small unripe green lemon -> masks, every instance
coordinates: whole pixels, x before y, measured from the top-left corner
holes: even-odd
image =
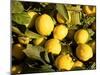
[[[57,14],[57,21],[60,23],[65,23],[66,21],[62,15],[58,13]]]
[[[83,63],[80,61],[78,60],[74,62],[73,68],[78,67],[83,67]]]
[[[39,45],[42,44],[45,39],[43,38],[45,37],[40,37],[40,38],[33,40],[33,42],[35,45]]]
[[[36,29],[39,34],[47,36],[50,35],[53,30],[54,26],[54,23],[52,19],[49,15],[45,14],[44,14],[40,16],[36,19],[35,25]]]
[[[61,51],[61,45],[59,40],[55,39],[51,39],[49,40],[45,43],[45,47],[49,54],[50,53],[55,54],[59,54]]]
[[[54,38],[58,39],[59,40],[63,40],[66,36],[68,33],[68,28],[66,26],[62,25],[57,25],[54,29],[53,34]]]
[[[55,66],[60,70],[71,70],[72,67],[74,63],[72,60],[72,59],[69,54],[65,55],[60,55],[56,58],[55,62]]]
[[[79,43],[83,44],[87,42],[89,37],[89,32],[88,34],[87,30],[83,29],[79,29],[81,30],[76,31],[74,37],[74,39],[78,45]]]
[[[93,52],[91,47],[87,44],[79,44],[77,48],[76,49],[76,55],[80,60],[84,61],[88,61],[89,59],[93,57]]]

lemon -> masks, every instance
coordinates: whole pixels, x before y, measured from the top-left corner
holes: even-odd
[[[83,6],[83,11],[88,15],[92,15],[96,13],[96,7],[94,6]]]
[[[80,61],[78,60],[74,62],[73,68],[78,67],[83,67],[83,63]]]
[[[14,65],[13,67],[12,65],[11,72],[12,74],[15,75],[21,73],[22,69],[23,68],[19,65]]]
[[[50,39],[45,43],[45,47],[49,54],[50,53],[55,54],[59,54],[61,51],[61,45],[59,40],[55,39]]]
[[[19,43],[14,45],[13,44],[12,51],[12,56],[13,56],[18,59],[22,59],[24,56],[24,54],[22,50],[25,48],[20,44]]]
[[[87,42],[89,37],[89,32],[88,34],[87,30],[83,29],[79,29],[81,30],[76,31],[74,37],[74,39],[78,45],[79,43],[83,44]]]
[[[36,12],[32,11],[28,11],[28,15],[30,16],[30,21],[27,25],[26,23],[26,27],[31,28],[34,26],[35,22],[35,20],[38,15]]]
[[[18,41],[22,44],[28,44],[30,42],[30,38],[26,37],[18,37]]]
[[[36,29],[39,34],[47,36],[50,35],[53,30],[54,26],[54,23],[52,19],[49,15],[45,14],[44,14],[40,16],[36,19],[35,25]]]
[[[74,63],[72,60],[72,59],[69,54],[65,55],[60,55],[56,58],[55,62],[55,66],[60,70],[71,70],[72,67]]]
[[[57,12],[57,16],[55,17],[57,17],[57,21],[60,23],[65,23],[66,21],[62,15],[58,13]]]
[[[66,36],[68,33],[68,28],[66,26],[62,25],[58,25],[54,28],[53,33],[54,38],[61,40],[63,40]]]
[[[91,47],[87,44],[79,44],[77,48],[76,49],[76,55],[80,60],[84,61],[88,61],[89,59],[93,57],[93,52]]]
[[[45,39],[43,38],[45,37],[41,37],[32,41],[34,42],[33,43],[36,45],[40,45],[41,44],[42,45]]]

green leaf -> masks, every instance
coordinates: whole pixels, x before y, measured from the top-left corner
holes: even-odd
[[[80,21],[80,13],[78,12],[72,11],[71,16],[71,20],[70,25],[74,25],[81,24]]]
[[[21,13],[16,13],[12,14],[12,20],[17,23],[23,25],[25,25],[29,23],[30,23],[30,19],[31,19],[29,15],[27,14],[29,13],[23,12]],[[28,26],[26,26],[26,27],[27,27]]]
[[[87,27],[93,23],[96,19],[96,17],[94,16],[90,16],[82,18],[83,22],[82,20],[82,25],[89,25]]]
[[[49,63],[50,63],[50,59],[49,58],[48,53],[49,52],[45,51],[45,55],[43,56],[45,56],[45,60]]]
[[[13,26],[12,27],[12,32],[14,32],[21,36],[25,36],[24,35],[17,27]]]
[[[42,37],[42,36],[29,30],[27,29],[25,33],[26,36],[33,39],[37,39],[41,37]]]
[[[47,64],[44,65],[38,67],[40,68],[36,67],[28,67],[24,66],[26,67],[22,69],[22,73],[26,74],[27,73],[39,73],[50,72],[54,72],[56,70],[52,69],[52,66]]]
[[[81,10],[80,5],[73,6],[68,4],[65,4],[66,9],[69,11],[73,11],[80,12],[82,9]]]
[[[46,64],[42,66],[41,66],[40,70],[43,72],[54,72],[54,70],[53,70],[51,65]]]
[[[96,33],[91,29],[87,29],[88,32],[90,36],[92,36]]]
[[[13,0],[12,3],[12,7],[11,5],[12,9],[11,7],[12,13],[22,13],[24,10],[24,8],[22,4],[20,3],[22,2],[16,1]]]
[[[65,8],[63,4],[56,4],[56,8],[59,13],[67,20],[69,19],[68,13]]]
[[[40,54],[43,50],[44,52],[44,48],[40,46],[33,46],[32,44],[28,44],[26,49],[23,50],[23,51],[26,55],[28,57],[32,59],[34,59],[39,60],[45,64],[46,64],[44,60],[41,58]]]

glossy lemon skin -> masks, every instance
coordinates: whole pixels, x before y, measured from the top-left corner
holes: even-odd
[[[53,30],[54,26],[54,23],[51,17],[47,14],[44,14],[40,16],[36,19],[35,26],[38,33],[45,36],[49,36]]]
[[[60,70],[71,70],[73,65],[74,65],[74,61],[73,63],[72,59],[69,54],[65,55],[60,55],[56,58],[55,62],[55,66]]]
[[[49,54],[50,53],[58,55],[61,51],[61,45],[59,40],[55,39],[50,39],[45,43],[45,47]]]
[[[93,57],[93,52],[91,47],[87,44],[79,44],[77,48],[76,49],[76,55],[80,60],[84,61],[88,61],[89,59]]]
[[[87,30],[83,29],[79,29],[81,30],[76,31],[74,36],[74,40],[75,40],[77,44],[83,44],[87,42],[89,37],[89,32],[88,34]]]
[[[54,38],[59,39],[57,40],[62,40],[67,36],[68,32],[68,28],[66,26],[62,25],[58,25],[54,28],[53,33]]]

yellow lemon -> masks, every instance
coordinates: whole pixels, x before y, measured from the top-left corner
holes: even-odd
[[[88,15],[92,15],[96,13],[96,7],[94,6],[83,6],[83,11]]]
[[[44,14],[40,16],[36,19],[35,25],[36,29],[39,34],[47,36],[50,35],[53,30],[54,26],[54,23],[52,19],[49,15],[45,14]]]
[[[22,59],[24,56],[24,54],[22,50],[25,48],[20,44],[15,44],[14,46],[13,44],[12,51],[12,56],[13,56],[18,59]]]
[[[87,42],[89,37],[89,32],[88,34],[87,30],[83,29],[79,29],[81,30],[76,31],[74,36],[74,40],[75,40],[77,44],[82,43],[83,44]]]
[[[26,37],[18,37],[18,41],[22,44],[28,44],[30,42],[30,38]]]
[[[36,45],[40,45],[41,44],[42,45],[45,39],[43,38],[45,37],[41,37],[32,41],[34,42],[33,43]]]
[[[91,47],[87,44],[79,44],[77,48],[76,49],[76,55],[80,60],[84,61],[88,61],[89,59],[93,57],[93,52]]]
[[[56,58],[55,62],[55,66],[60,70],[71,70],[72,67],[74,63],[72,60],[72,59],[69,54],[65,55],[60,55]]]
[[[30,21],[27,25],[26,23],[26,27],[31,28],[34,26],[35,22],[35,20],[38,15],[36,12],[32,11],[28,11],[28,15],[30,16]]]
[[[62,25],[58,25],[54,28],[53,33],[54,38],[61,40],[63,40],[66,36],[68,33],[68,28],[66,26]]]
[[[54,54],[59,54],[61,51],[61,45],[59,40],[55,39],[51,39],[49,40],[45,43],[45,47],[48,52]]]
[[[80,61],[78,60],[74,62],[73,68],[78,67],[82,67],[83,65],[84,64]]]

